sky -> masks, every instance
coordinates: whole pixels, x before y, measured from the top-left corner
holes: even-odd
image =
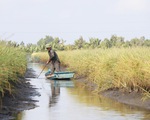
[[[125,40],[129,40],[136,37],[138,38],[145,35],[145,38],[150,39],[150,0],[0,0],[0,39],[16,41],[18,44],[22,41],[27,44],[30,43],[36,44],[39,40],[47,35],[54,37],[58,37],[61,39],[66,40],[66,44],[73,44],[75,40],[82,36],[87,42],[91,38],[98,38],[102,40],[105,38],[109,38],[113,35],[121,36],[125,38]]]

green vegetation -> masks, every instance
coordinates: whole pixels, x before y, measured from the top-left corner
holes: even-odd
[[[49,58],[48,54],[46,53],[48,52],[34,52],[36,53],[32,53],[31,60],[34,62],[41,62],[46,63]]]
[[[58,52],[62,64],[68,66],[71,70],[75,71],[77,76],[81,76],[87,78],[88,81],[94,83],[98,86],[95,92],[98,92],[104,90],[116,88],[128,91],[143,91],[144,94],[148,97],[150,97],[149,90],[150,92],[150,80],[149,82],[150,74],[150,53],[149,55],[150,48],[138,47],[134,48],[121,48],[101,49],[94,49],[82,50],[66,51],[62,51]],[[44,53],[45,57],[46,59],[47,55],[48,54]],[[37,52],[36,55],[40,56]],[[45,59],[44,62],[46,61]]]
[[[10,44],[7,43],[9,42],[1,41],[0,42],[0,66],[1,64],[0,69],[0,95],[1,93],[0,97],[4,96],[5,93],[9,92],[10,94],[12,93],[13,85],[12,83],[16,83],[19,82],[18,77],[20,77],[24,76],[24,74],[26,70],[26,64],[27,66],[26,57],[26,53],[21,51],[19,50],[21,49],[15,48],[16,47],[10,45]]]
[[[98,38],[89,38],[89,41],[84,40],[82,36],[74,41],[74,44],[70,45],[65,45],[65,40],[57,38],[59,37],[54,38],[51,36],[45,36],[45,38],[41,38],[36,44],[29,44],[25,45],[22,41],[19,45],[15,42],[9,41],[0,41],[0,60],[1,66],[0,71],[0,76],[2,76],[0,79],[0,91],[3,95],[5,92],[5,90],[11,92],[11,86],[10,81],[17,82],[17,77],[24,74],[26,68],[26,64],[25,53],[33,53],[34,58],[33,56],[32,60],[37,62],[41,61],[45,63],[48,59],[48,55],[45,51],[45,45],[50,43],[54,50],[56,50],[59,54],[62,64],[70,67],[74,71],[76,71],[76,75],[79,76],[86,77],[89,81],[94,83],[98,85],[97,91],[105,90],[111,88],[117,88],[126,90],[130,91],[135,90],[145,91],[144,94],[149,97],[150,85],[149,81],[150,75],[149,70],[150,64],[149,66],[150,60],[149,62],[150,53],[149,55],[150,40],[144,37],[136,38],[131,39],[130,41],[120,36],[113,35],[109,38],[102,40]]]
[[[60,51],[69,50],[86,49],[91,49],[100,48],[105,49],[114,48],[122,48],[139,47],[150,47],[150,39],[147,39],[144,37],[143,36],[139,38],[134,38],[130,40],[127,40],[123,37],[115,35],[113,35],[109,38],[106,38],[102,40],[98,38],[89,38],[89,40],[85,40],[82,36],[75,40],[73,44],[65,44],[66,41],[57,37],[53,38],[55,37],[49,36],[45,36],[45,38],[41,38],[38,42],[37,40],[37,44],[34,44],[28,43],[26,46],[23,41],[19,44],[15,42],[8,41],[7,44],[8,44],[13,47],[17,47],[22,50],[29,53],[45,51],[45,46],[46,44],[50,44],[53,48],[55,50]]]
[[[84,40],[82,36],[75,40],[74,39],[74,43],[70,45],[71,44],[67,45],[65,44],[65,40],[61,39],[57,38],[59,37],[54,38],[50,36],[45,36],[45,38],[40,39],[37,43],[37,45],[29,44],[25,46],[23,43],[20,46],[21,49],[23,49],[28,52],[36,52],[45,51],[45,45],[50,43],[54,50],[60,51],[69,50],[86,49],[90,49],[101,48],[105,49],[114,48],[121,48],[138,47],[149,47],[150,45],[150,40],[145,38],[146,37],[134,38],[130,40],[125,40],[125,38],[116,35],[112,35],[110,38],[106,38],[103,40],[102,40],[98,38],[89,38],[89,40],[88,41]]]

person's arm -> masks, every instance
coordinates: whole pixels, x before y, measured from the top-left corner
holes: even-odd
[[[51,60],[50,57],[49,60],[45,63],[48,64],[49,64]]]

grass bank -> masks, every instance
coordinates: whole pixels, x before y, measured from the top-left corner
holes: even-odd
[[[5,44],[1,44],[0,42],[0,66],[1,64],[0,69],[0,95],[1,93],[0,97],[2,97],[7,93],[9,92],[11,94],[13,90],[13,84],[11,83],[15,83],[19,82],[18,77],[20,77],[24,76],[24,75],[26,71],[27,60],[26,59],[26,53],[21,51],[21,50],[18,49],[13,47],[7,46]]]
[[[115,88],[122,89],[128,91],[144,91],[144,93],[146,97],[150,97],[149,90],[150,92],[150,48],[114,48],[110,49],[104,49],[84,50],[66,51],[58,52],[62,64],[69,66],[70,69],[76,72],[76,76],[80,76],[85,77],[89,80],[88,81],[93,83],[97,85],[98,86],[96,90],[96,92],[102,91]],[[48,56],[46,52],[44,53],[36,53],[32,55],[46,63]]]

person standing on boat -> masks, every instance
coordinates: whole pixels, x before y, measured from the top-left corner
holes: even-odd
[[[48,50],[49,59],[46,64],[49,64],[50,62],[50,68],[51,72],[50,75],[46,76],[49,77],[53,76],[54,72],[54,71],[59,72],[60,70],[60,61],[58,56],[56,52],[52,49],[51,45],[47,44],[46,46],[47,52]]]

